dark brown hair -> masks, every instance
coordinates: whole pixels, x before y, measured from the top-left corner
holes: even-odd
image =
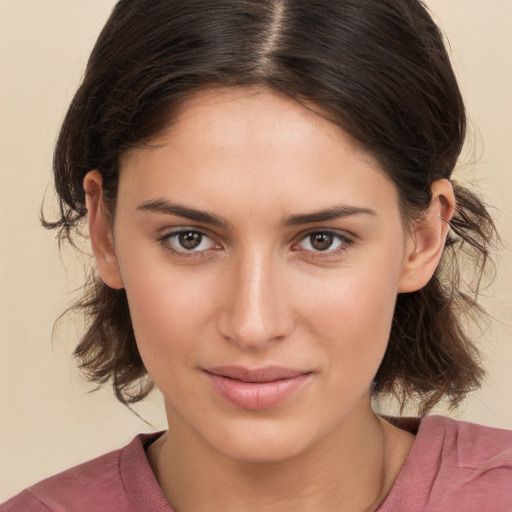
[[[55,183],[60,202],[61,219],[45,225],[59,229],[60,236],[71,241],[85,215],[83,181],[86,172],[97,168],[103,177],[104,199],[111,216],[115,211],[120,156],[128,149],[147,143],[172,122],[172,109],[194,92],[211,86],[268,87],[309,105],[343,129],[380,163],[397,187],[405,217],[418,219],[431,202],[430,187],[436,179],[450,178],[465,139],[466,123],[464,104],[440,32],[423,4],[417,0],[125,0],[119,1],[94,47],[81,85],[70,106],[57,143],[54,160]],[[474,274],[469,279],[478,282],[495,234],[494,225],[483,203],[471,192],[455,184],[456,210],[442,262],[429,283],[422,290],[398,296],[388,348],[373,383],[373,393],[393,392],[404,401],[418,397],[420,413],[424,413],[445,396],[455,406],[468,391],[478,387],[483,374],[477,351],[461,325],[461,313],[476,306],[475,297],[464,290],[456,260],[462,252],[472,261]],[[110,289],[94,275],[77,307],[87,315],[88,327],[74,353],[90,379],[101,384],[111,381],[116,394],[123,403],[133,403],[145,397],[152,387],[136,346],[125,291]]]

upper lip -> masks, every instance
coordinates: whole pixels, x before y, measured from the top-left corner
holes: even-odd
[[[221,366],[208,368],[204,370],[208,373],[245,382],[261,383],[274,381],[284,379],[288,379],[311,373],[308,371],[277,366],[268,366],[259,368],[251,369],[239,366]]]

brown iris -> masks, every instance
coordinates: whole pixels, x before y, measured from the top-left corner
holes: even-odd
[[[334,239],[334,235],[331,233],[313,233],[310,237],[311,246],[315,249],[319,251],[324,251],[328,249],[332,246]]]
[[[188,232],[183,232],[179,234],[178,238],[181,246],[186,249],[193,249],[197,248],[200,244],[202,240],[203,236],[202,234],[194,231],[186,231]]]

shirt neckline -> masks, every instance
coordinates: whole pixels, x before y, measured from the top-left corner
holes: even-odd
[[[166,498],[151,468],[147,458],[146,449],[164,433],[164,431],[148,434],[140,434],[128,445],[121,451],[119,464],[121,476],[130,505],[134,511],[174,512]],[[414,470],[416,455],[422,448],[425,432],[429,427],[432,417],[420,418],[406,418],[384,417],[385,420],[400,428],[416,435],[416,438],[410,451],[387,496],[374,512],[384,512],[391,509],[396,500],[396,496],[400,494],[400,490],[410,478]]]

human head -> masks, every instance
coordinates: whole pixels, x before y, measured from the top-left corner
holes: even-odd
[[[405,220],[418,219],[430,204],[432,183],[441,178],[450,178],[464,141],[466,125],[463,102],[439,31],[423,5],[415,0],[246,1],[224,0],[178,2],[166,0],[120,0],[93,50],[84,78],[65,119],[55,154],[56,187],[61,201],[62,220],[54,224],[69,234],[85,214],[83,180],[86,173],[95,168],[102,174],[104,201],[110,215],[114,218],[120,158],[126,150],[146,144],[173,122],[173,112],[194,92],[214,86],[263,87],[278,90],[311,108],[343,129],[357,145],[374,157],[396,185]],[[453,310],[457,297],[455,277],[443,276],[440,269],[424,289],[398,297],[388,350],[374,382],[374,392],[398,390],[422,396],[424,411],[446,394],[455,402],[477,384],[482,372],[474,358],[474,349],[464,334]],[[151,383],[137,380],[146,374],[137,352],[124,291],[111,290],[97,279],[82,303],[92,321],[76,352],[93,379],[102,382],[112,379],[118,397],[125,401],[136,401],[146,395]],[[457,212],[452,222],[452,236],[447,243],[450,252],[457,238],[486,253],[486,238],[493,225],[478,198],[456,186]]]

